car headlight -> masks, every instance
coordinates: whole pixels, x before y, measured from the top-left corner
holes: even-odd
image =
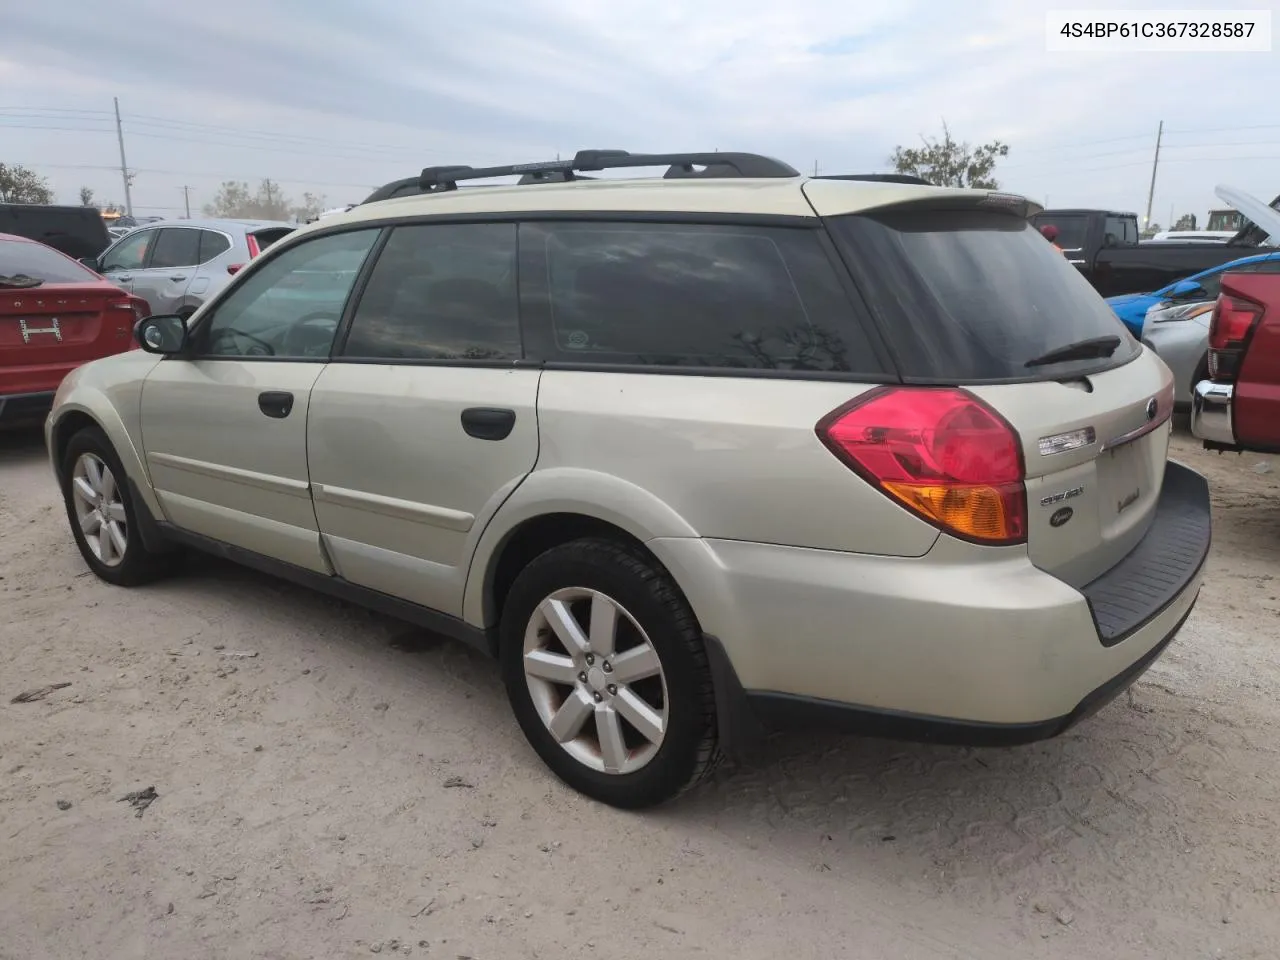
[[[1150,321],[1156,323],[1163,323],[1188,320],[1212,312],[1216,301],[1208,301],[1177,306],[1168,306],[1161,309],[1153,308],[1147,316]]]

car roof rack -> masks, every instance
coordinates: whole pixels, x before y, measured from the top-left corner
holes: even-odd
[[[928,186],[935,186],[931,182],[917,176],[904,174],[888,173],[890,174],[863,174],[823,175],[816,178],[820,179],[881,182]]]
[[[463,181],[519,176],[519,185],[571,181],[597,178],[582,176],[583,173],[617,169],[666,166],[665,179],[746,177],[751,178],[799,178],[799,172],[784,162],[758,154],[731,152],[643,154],[633,154],[623,150],[593,149],[580,151],[571,159],[478,168],[460,165],[425,167],[419,176],[389,183],[375,190],[364,202],[369,203],[394,197],[452,191]]]

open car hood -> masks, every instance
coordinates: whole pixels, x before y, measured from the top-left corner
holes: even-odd
[[[1224,185],[1218,185],[1215,189],[1215,194],[1221,199],[1243,214],[1255,225],[1270,237],[1273,243],[1280,243],[1280,212],[1247,193],[1239,189]],[[1240,232],[1246,233],[1247,229]]]

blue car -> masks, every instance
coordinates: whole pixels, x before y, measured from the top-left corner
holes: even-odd
[[[1147,312],[1152,306],[1167,301],[1195,302],[1216,299],[1219,294],[1222,273],[1257,272],[1280,273],[1280,251],[1244,257],[1222,264],[1169,285],[1152,293],[1128,294],[1106,298],[1108,304],[1136,338],[1141,338]]]

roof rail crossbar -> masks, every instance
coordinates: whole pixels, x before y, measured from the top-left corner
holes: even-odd
[[[395,181],[375,190],[364,202],[368,203],[406,195],[435,193],[455,190],[459,181],[491,179],[518,175],[518,184],[561,182],[594,178],[580,176],[581,172],[665,166],[664,179],[749,177],[754,178],[791,178],[800,176],[798,171],[784,162],[757,154],[732,152],[645,154],[632,154],[625,150],[591,149],[579,151],[571,160],[559,160],[479,168],[463,165],[436,166],[424,168],[418,177]]]
[[[758,154],[729,152],[649,154],[630,154],[623,151],[588,150],[579,152],[574,159],[574,168],[578,170],[598,170],[665,166],[669,167],[666,176],[673,178],[692,176],[716,177],[731,176],[758,178],[788,178],[801,176],[798,171],[784,162]],[[704,171],[695,171],[694,167],[705,167]]]
[[[904,174],[888,173],[884,174],[864,174],[822,175],[816,179],[824,179],[858,181],[885,182],[915,185],[934,186],[931,182],[917,176]]]

